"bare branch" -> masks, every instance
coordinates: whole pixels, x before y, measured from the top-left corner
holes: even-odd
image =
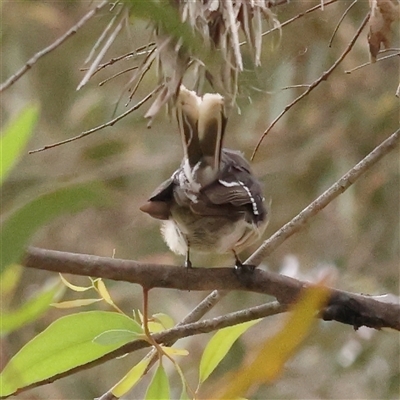
[[[23,265],[29,268],[78,275],[97,277],[139,284],[148,289],[161,288],[196,291],[219,290],[239,290],[265,294],[273,296],[282,304],[291,304],[297,299],[302,289],[312,284],[272,272],[256,269],[252,272],[238,272],[233,268],[198,268],[186,269],[180,266],[141,263],[131,260],[126,260],[71,253],[35,248],[29,248],[23,261]],[[357,327],[364,325],[376,328],[387,327],[400,330],[400,305],[384,303],[369,297],[332,289],[330,305],[345,304],[348,309],[352,305],[347,302],[352,302],[357,305],[356,309],[362,309],[364,319],[360,326],[353,321],[356,317],[352,316],[351,324]],[[370,319],[377,322],[368,322]]]
[[[123,22],[119,20],[119,22],[111,34],[95,59],[84,76],[81,81],[78,85],[76,90],[79,91],[91,78],[98,67],[105,54],[111,46],[115,40],[123,26]],[[114,21],[109,24],[112,25]]]
[[[279,30],[300,18],[314,11],[322,9],[321,8],[321,4],[319,4],[305,11],[300,13],[286,21],[279,25],[263,33],[262,36],[265,36],[277,30]],[[337,0],[331,0],[324,3],[324,7],[331,4],[337,2]],[[241,42],[240,45],[247,43],[248,42]]]
[[[314,216],[324,208],[338,196],[351,186],[356,180],[383,157],[397,146],[400,138],[400,129],[398,129],[357,164],[308,206],[289,222],[280,229],[261,245],[253,255],[245,262],[257,265],[270,254],[288,238],[298,231],[303,228],[310,218]]]
[[[80,139],[89,135],[106,127],[113,126],[117,122],[132,112],[136,110],[140,107],[147,101],[156,93],[159,91],[162,86],[161,85],[157,87],[140,101],[133,106],[125,112],[117,117],[103,124],[84,132],[79,135],[48,145],[44,146],[44,147],[29,151],[28,153],[31,154],[43,151],[52,148]]]
[[[359,0],[354,0],[348,7],[344,12],[338,22],[332,34],[328,47],[331,47],[335,36],[338,30],[340,25],[350,10],[358,1]]]
[[[146,55],[152,50],[145,50],[155,45],[155,42],[151,42],[138,48],[134,51],[132,51],[117,57],[115,57],[103,64],[100,64],[96,70],[94,72],[92,76],[93,76],[97,73],[103,69],[116,63],[119,61],[123,60],[127,60],[133,57],[139,56],[142,55]],[[83,68],[79,69],[82,71],[86,71],[90,68]]]
[[[184,325],[193,323],[199,320],[211,309],[222,299],[229,293],[229,291],[215,290],[204,299],[185,317],[174,327],[179,327]],[[145,374],[150,370],[157,360],[157,351],[153,348],[147,355],[147,357],[152,359],[146,369]],[[175,341],[170,341],[172,342],[165,343],[165,345],[171,347],[174,345]]]
[[[376,61],[374,63],[368,62],[360,65],[349,70],[345,70],[346,75],[347,74],[350,74],[355,71],[367,66],[371,65],[384,60],[398,56],[400,56],[400,52],[396,52],[398,53],[391,54],[387,56],[376,59]]]
[[[101,43],[105,38],[111,29],[118,16],[119,16],[122,10],[121,8],[114,16],[110,21],[97,40],[90,51],[89,55],[88,56],[84,62],[84,64],[88,64],[92,59]],[[92,66],[88,68],[89,69],[93,68],[92,67]]]
[[[49,46],[37,53],[30,59],[27,62],[24,66],[0,86],[0,93],[9,87],[22,77],[40,58],[48,54],[54,50],[58,47],[65,41],[73,35],[91,18],[101,9],[109,2],[107,1],[103,1],[97,6],[86,14],[82,19],[64,34]]]
[[[135,66],[128,68],[124,70],[120,71],[109,77],[99,83],[99,86],[103,86],[106,83],[113,79],[126,73],[134,70],[138,68],[138,66]],[[93,77],[93,74],[92,75]]]
[[[370,17],[370,13],[368,13],[352,39],[345,50],[342,54],[330,68],[326,71],[316,80],[308,86],[308,89],[299,96],[284,108],[284,109],[273,121],[262,135],[257,144],[251,156],[251,160],[253,160],[257,151],[261,144],[264,139],[269,132],[283,116],[289,110],[303,98],[306,96],[322,82],[326,80],[329,76],[343,60],[347,54],[351,51],[357,39],[368,22]]]

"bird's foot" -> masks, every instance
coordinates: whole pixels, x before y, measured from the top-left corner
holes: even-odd
[[[238,260],[237,259],[234,268],[234,270],[237,275],[250,274],[254,273],[256,266],[251,264],[244,264],[242,263]]]
[[[244,274],[248,274],[253,273],[256,267],[255,265],[250,264],[246,264],[242,263],[240,259],[235,251],[233,251],[235,259],[235,266],[234,268],[236,275],[241,276]]]

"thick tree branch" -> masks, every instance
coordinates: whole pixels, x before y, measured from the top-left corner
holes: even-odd
[[[50,271],[103,278],[134,283],[138,284],[149,289],[154,288],[164,288],[195,291],[224,290],[240,290],[266,294],[275,297],[281,304],[286,305],[294,302],[298,297],[301,290],[312,284],[271,272],[257,269],[253,272],[246,272],[238,273],[234,268],[199,268],[185,269],[179,266],[140,263],[135,261],[61,252],[36,248],[29,248],[23,263],[26,267]],[[356,328],[363,325],[379,329],[383,327],[389,327],[400,330],[400,304],[386,303],[368,296],[354,294],[338,290],[332,289],[331,297],[326,310],[321,317],[331,320],[336,320],[352,325]]]

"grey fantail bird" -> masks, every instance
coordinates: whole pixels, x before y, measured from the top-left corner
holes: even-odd
[[[171,250],[178,254],[186,255],[186,266],[191,267],[189,251],[224,253],[231,251],[234,253],[237,267],[243,266],[236,254],[257,240],[263,233],[267,224],[267,212],[260,184],[251,171],[249,163],[244,159],[240,152],[222,148],[223,138],[227,120],[224,113],[224,98],[218,94],[206,94],[201,98],[181,85],[177,100],[177,118],[184,151],[184,157],[180,166],[169,179],[158,187],[148,201],[140,209],[155,218],[162,220],[161,232],[165,241]]]

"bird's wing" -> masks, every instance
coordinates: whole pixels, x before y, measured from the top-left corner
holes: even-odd
[[[169,219],[170,215],[170,211],[171,203],[173,195],[174,181],[174,176],[173,176],[167,180],[160,185],[153,193],[148,201],[140,207],[140,210],[148,214],[154,218],[158,219],[165,220]]]
[[[215,205],[231,205],[235,207],[245,206],[252,215],[255,221],[265,220],[266,214],[266,210],[264,204],[264,200],[261,187],[257,179],[251,174],[250,167],[247,161],[243,158],[239,152],[235,152],[224,149],[222,163],[223,165],[217,180],[203,189],[202,194],[207,197],[210,202]]]

